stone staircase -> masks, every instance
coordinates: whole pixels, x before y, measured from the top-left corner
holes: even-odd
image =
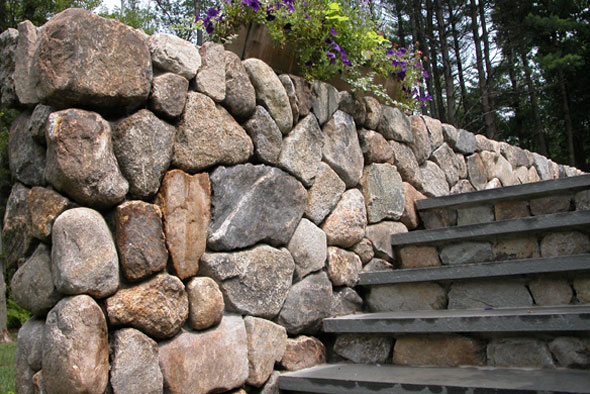
[[[426,229],[391,235],[391,239],[397,260],[397,270],[361,274],[360,284],[371,313],[335,317],[324,320],[323,330],[336,338],[331,363],[280,375],[280,389],[286,392],[347,393],[590,393],[590,240],[590,175],[574,177],[422,200],[415,203]],[[350,346],[337,352],[341,336]]]

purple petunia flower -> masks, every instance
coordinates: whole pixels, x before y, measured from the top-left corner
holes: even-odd
[[[425,69],[423,72],[424,79],[425,77],[426,79],[429,78],[429,74]]]
[[[330,64],[335,64],[336,60],[336,55],[333,53],[329,51],[327,51],[326,54],[330,60]]]
[[[399,81],[403,81],[405,79],[406,75],[406,71],[405,69],[401,69],[403,70],[398,73],[397,72],[397,77]]]
[[[270,22],[275,20],[276,19],[275,15],[274,15],[267,11],[267,13],[266,20]]]
[[[334,36],[338,36],[338,34],[334,27],[331,27],[329,33],[333,35]]]
[[[310,20],[311,20],[311,18],[306,12],[305,17],[305,19]]]
[[[207,20],[206,22],[205,20],[205,29],[208,34],[212,34],[214,32],[214,28],[212,23],[211,22]]]
[[[283,27],[284,30],[288,32],[292,30],[292,26],[291,23],[286,23]]]
[[[392,49],[390,49],[386,51],[386,56],[392,56],[396,54],[396,52]]]
[[[312,67],[313,63],[313,61],[311,60],[309,60],[303,64],[307,67]]]
[[[212,7],[207,10],[207,16],[210,18],[214,17],[218,15],[218,11],[217,9]]]
[[[242,0],[242,3],[250,8],[255,11],[257,11],[259,10],[261,6],[258,0]]]

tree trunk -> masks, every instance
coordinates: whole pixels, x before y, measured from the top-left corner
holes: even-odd
[[[438,66],[438,54],[437,41],[434,36],[433,11],[433,7],[432,0],[426,0],[427,20],[428,45],[430,52],[430,59],[432,66],[435,89],[436,107],[437,111],[436,113],[439,120],[446,122],[446,116],[444,108],[444,103],[442,95],[442,91],[440,70]]]
[[[526,81],[535,124],[535,138],[537,142],[537,150],[541,155],[548,156],[547,146],[546,145],[543,126],[541,122],[536,95],[535,89],[532,82],[531,72],[526,54],[523,49],[520,54]]]
[[[391,4],[395,7],[396,15],[397,13],[398,27],[398,32],[400,43],[401,46],[405,48],[407,47],[405,38],[404,19],[403,21],[402,4],[404,3],[393,3]]]
[[[566,84],[564,74],[562,68],[558,68],[558,72],[559,84],[562,97],[562,103],[563,109],[566,128],[567,143],[568,153],[569,165],[575,167],[575,155],[574,151],[573,130],[570,112],[569,107],[569,103]]]
[[[495,103],[493,79],[493,71],[490,58],[490,53],[489,38],[487,26],[487,21],[485,13],[485,0],[478,0],[478,7],[482,31],[483,51],[485,63],[487,89],[490,108],[492,115],[492,120],[494,125],[494,129],[496,130],[495,117],[495,110],[496,106]]]
[[[197,21],[200,16],[201,12],[201,0],[194,0],[194,11],[195,21]],[[197,29],[197,45],[202,45],[203,41],[203,33],[202,29]]]
[[[515,59],[512,50],[508,53],[508,61],[509,63],[508,72],[512,90],[510,105],[514,109],[515,117],[515,131],[517,136],[519,140],[519,146],[523,148],[528,148],[529,146],[525,142],[525,138],[523,126],[523,118],[519,94],[518,96],[519,88],[518,83],[515,71],[517,63],[517,59]]]
[[[464,106],[467,104],[467,93],[465,80],[463,72],[463,69],[460,51],[460,46],[455,16],[452,5],[451,0],[446,1],[447,4],[451,26],[451,32],[453,37],[454,51],[455,56],[457,64],[457,71],[459,79],[460,84],[461,96],[461,100]]]
[[[440,0],[435,0],[434,4],[435,6],[438,27],[441,45],[441,53],[443,61],[443,70],[445,82],[445,87],[447,102],[447,121],[456,127],[456,112],[455,105],[454,82],[452,77],[449,50],[447,42],[446,26],[443,16],[442,6]]]

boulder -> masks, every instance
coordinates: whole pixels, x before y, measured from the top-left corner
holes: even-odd
[[[199,171],[217,164],[225,164],[230,165],[245,162],[252,156],[254,148],[251,140],[245,131],[222,106],[216,105],[212,99],[205,95],[195,92],[189,92],[184,112],[178,124],[174,145],[173,165],[187,172],[192,173]]]
[[[467,157],[467,163],[468,177],[471,183],[476,190],[483,190],[488,182],[488,173],[486,168],[480,155],[476,153],[471,155]]]
[[[528,283],[528,287],[536,305],[546,306],[559,305],[565,305],[569,304],[573,296],[573,291],[566,278],[550,277],[538,277]]]
[[[363,102],[361,97],[355,96],[349,91],[340,91],[339,94],[339,104],[338,109],[342,111],[351,115],[356,123],[357,127],[361,127],[364,125],[366,116],[366,109]]]
[[[297,100],[298,108],[300,117],[304,117],[308,115],[311,111],[313,104],[313,100],[312,89],[311,85],[307,80],[302,77],[290,74],[289,76],[293,83]]]
[[[451,189],[449,194],[453,195],[454,194],[468,193],[471,192],[475,191],[475,189],[472,185],[469,180],[465,179],[460,179]]]
[[[191,43],[174,35],[163,33],[157,33],[149,36],[149,49],[154,66],[162,70],[178,74],[189,80],[193,79],[201,66],[202,60],[198,49]]]
[[[170,338],[177,334],[188,317],[189,312],[188,299],[183,283],[176,277],[163,272],[146,281],[120,290],[105,301],[106,310],[111,326],[131,326],[154,338],[161,339]]]
[[[576,295],[576,296],[580,303],[590,303],[590,275],[578,275],[573,281],[573,285]]]
[[[400,268],[404,269],[409,268],[419,268],[440,266],[441,264],[438,253],[436,248],[431,246],[418,246],[410,245],[402,247],[399,251],[400,261]]]
[[[312,108],[314,113],[317,118],[320,125],[322,125],[327,122],[338,109],[339,95],[337,89],[330,84],[315,80],[312,85],[313,101]]]
[[[414,143],[414,138],[411,126],[410,118],[401,111],[400,109],[388,106],[382,106],[381,114],[377,128],[378,131],[388,140],[393,140],[405,143]]]
[[[342,286],[355,287],[359,280],[359,275],[362,268],[362,263],[359,257],[354,253],[335,247],[328,247],[328,258],[327,262],[328,268],[328,275],[334,286]]]
[[[143,109],[117,123],[113,130],[113,149],[122,173],[129,183],[129,194],[132,198],[147,199],[152,197],[158,192],[162,179],[172,160],[175,128],[169,124],[159,119],[149,110]]]
[[[363,308],[363,300],[356,291],[348,287],[342,287],[333,291],[333,295],[330,312],[330,316],[340,316],[358,313],[362,312]]]
[[[362,129],[358,131],[360,145],[364,156],[364,161],[365,165],[373,163],[393,163],[394,155],[393,149],[381,134],[371,130]]]
[[[327,234],[328,245],[340,246],[344,248],[350,247],[364,238],[367,221],[365,203],[362,193],[357,189],[350,189],[342,194],[342,197],[330,215],[325,220],[321,228]]]
[[[293,257],[295,264],[295,280],[300,280],[308,274],[322,269],[325,265],[327,254],[327,238],[324,232],[309,220],[302,218],[287,246],[289,251]]]
[[[111,357],[112,361],[110,373],[110,384],[114,394],[136,393],[155,394],[162,394],[164,389],[162,371],[160,370],[157,343],[146,335],[135,329],[131,328],[127,328],[115,331],[111,343],[112,353]]]
[[[442,129],[442,124],[440,120],[427,116],[423,115],[422,117],[427,127],[428,132],[430,141],[431,141],[432,149],[435,150],[441,146],[444,142],[444,137]]]
[[[457,211],[454,209],[438,208],[440,209],[431,209],[419,212],[420,217],[422,220],[426,229],[444,228],[449,227],[456,226],[457,222]]]
[[[451,244],[441,247],[440,256],[443,265],[477,263],[489,261],[493,261],[492,244],[488,242],[472,241],[466,241],[464,242]]]
[[[368,238],[364,238],[356,244],[352,246],[351,250],[359,256],[363,265],[369,262],[374,256],[374,252],[372,242]]]
[[[540,340],[531,338],[505,338],[493,340],[487,345],[487,352],[488,362],[491,366],[500,367],[535,368],[551,368],[555,367],[551,353],[546,343]]]
[[[33,375],[42,368],[42,358],[43,336],[45,324],[45,320],[40,318],[32,317],[20,328],[18,333],[14,367],[14,381],[15,387],[18,393],[29,394],[35,394],[33,379]]]
[[[222,103],[234,117],[241,119],[246,119],[254,112],[256,105],[256,92],[242,63],[240,58],[232,52],[225,50],[225,98]]]
[[[394,268],[392,264],[382,259],[378,258],[373,258],[364,266],[362,271],[360,273],[377,272],[386,271],[390,271],[394,270]]]
[[[387,363],[393,347],[394,340],[391,336],[378,335],[356,334],[343,334],[337,336],[334,346],[334,352],[348,360],[360,364],[382,364]]]
[[[542,238],[540,242],[540,251],[542,257],[549,257],[564,256],[587,253],[590,253],[590,240],[586,234],[576,231],[568,231],[570,232],[549,233]]]
[[[519,147],[509,144],[505,142],[500,142],[499,147],[500,145],[500,151],[502,155],[506,158],[513,168],[521,167],[522,166],[528,167],[529,164],[527,156],[524,150]]]
[[[422,188],[423,183],[418,163],[414,154],[410,147],[408,145],[394,141],[388,141],[394,152],[394,164],[402,177],[402,180],[411,184],[416,188]]]
[[[275,370],[271,374],[269,378],[265,384],[261,388],[257,390],[251,391],[251,393],[256,394],[279,394],[279,382],[280,372]]]
[[[15,91],[14,80],[15,63],[16,61],[15,56],[19,33],[17,29],[9,28],[0,34],[0,104],[9,107],[16,105],[18,102],[18,98]]]
[[[324,143],[322,151],[324,161],[331,166],[334,171],[338,174],[348,187],[353,187],[357,185],[362,175],[364,160],[353,118],[349,115],[341,111],[336,111],[327,123],[325,123],[322,129],[324,136]]]
[[[439,197],[448,195],[450,190],[449,185],[446,179],[446,175],[438,165],[428,159],[420,167],[420,174],[422,181],[421,191],[427,196],[432,197]]]
[[[464,208],[457,208],[457,226],[486,223],[494,221],[494,212],[491,205],[480,205],[476,206],[468,206]]]
[[[202,62],[201,66],[197,73],[196,82],[196,88],[198,92],[205,94],[211,98],[216,102],[222,102],[225,98],[226,91],[225,76],[225,51],[223,45],[211,41],[207,41],[200,47],[199,52]]]
[[[211,202],[211,189],[209,177],[207,173],[192,175],[187,174],[180,170],[171,170],[165,175],[159,196],[164,222],[164,227],[168,249],[172,259],[172,266],[177,276],[183,279],[193,276],[198,272],[199,260],[205,251],[208,230],[211,214],[210,210]]]
[[[549,167],[549,162],[547,158],[533,151],[534,166],[541,180],[548,180],[553,179],[553,175]]]
[[[572,195],[556,195],[554,196],[550,196],[532,199],[530,201],[530,206],[531,214],[534,216],[551,214],[561,212],[566,212],[570,210],[572,201]]]
[[[428,282],[423,282],[419,283],[407,283],[372,286],[366,301],[371,311],[376,312],[384,312],[389,311],[393,312],[404,311],[427,310],[432,310],[445,309],[447,302],[447,298],[445,290],[439,284]]]
[[[483,366],[485,363],[485,349],[483,344],[478,340],[458,335],[429,335],[427,336],[405,336],[397,339],[394,347],[393,356],[393,363],[398,365],[413,366],[438,366],[442,367],[473,366]]]
[[[39,102],[36,89],[39,82],[39,77],[36,63],[34,61],[35,53],[38,49],[39,41],[39,31],[30,20],[26,20],[17,24],[18,33],[18,41],[15,53],[14,87],[20,103],[24,105],[31,105]]]
[[[49,313],[46,320],[43,338],[42,355],[43,385],[47,393],[61,393],[66,386],[69,392],[96,394],[103,394],[107,386],[109,375],[109,354],[107,324],[103,313],[99,305],[90,297],[86,295],[80,295],[62,299]]]
[[[585,191],[580,191],[575,194],[574,197],[574,202],[575,210],[581,211],[582,210],[590,210],[590,190],[583,190]]]
[[[449,300],[448,305],[448,309],[480,309],[490,307],[495,308],[528,307],[532,305],[533,301],[526,286],[522,281],[511,279],[494,280],[482,279],[484,280],[460,281],[454,282],[451,286],[448,295]]]
[[[313,186],[309,189],[305,211],[305,216],[307,217],[317,225],[320,225],[324,220],[326,216],[330,214],[340,199],[346,188],[345,184],[331,167],[325,163],[321,162],[318,166],[318,169]]]
[[[33,139],[38,143],[44,146],[46,145],[45,131],[47,122],[50,114],[57,110],[53,107],[41,104],[35,106],[30,118],[28,130]]]
[[[446,142],[451,146],[454,150],[457,144],[458,134],[458,130],[453,126],[449,124],[442,124],[442,128],[444,140]]]
[[[365,107],[365,111],[366,113],[364,126],[368,129],[378,130],[382,112],[382,106],[376,98],[369,96],[363,96],[362,100]]]
[[[203,332],[183,331],[174,338],[159,343],[159,355],[160,365],[164,378],[164,386],[166,391],[180,394],[202,394],[225,391],[242,386],[248,378],[248,358],[247,335],[244,323],[240,316],[226,315],[217,327]]]
[[[276,165],[279,160],[279,154],[281,153],[282,135],[275,122],[265,109],[261,106],[257,106],[252,116],[243,126],[246,131],[252,140],[254,145],[254,154],[257,159],[267,164]]]
[[[188,93],[189,81],[184,77],[180,75],[172,73],[165,73],[153,77],[152,86],[148,104],[149,109],[162,117],[174,119],[180,116],[184,109]]]
[[[279,313],[291,286],[294,268],[295,264],[291,255],[286,249],[276,249],[267,245],[259,245],[252,249],[231,253],[207,253],[202,257],[200,274],[211,277],[217,282],[224,296],[226,309],[240,313],[271,319]]]
[[[49,241],[54,220],[58,216],[67,209],[74,206],[69,200],[53,190],[40,187],[32,187],[28,194],[28,213],[30,218],[31,224],[30,230],[32,235],[36,238],[42,241]]]
[[[403,223],[388,221],[384,221],[379,223],[367,226],[366,231],[366,236],[371,242],[375,251],[375,255],[380,258],[390,261],[395,260],[394,252],[392,247],[391,238],[392,234],[404,233],[408,232],[408,230]]]
[[[565,368],[588,368],[590,365],[590,340],[574,337],[557,337],[549,343],[549,349],[557,361],[558,365]]]
[[[152,76],[152,64],[149,50],[144,36],[136,30],[114,19],[101,17],[79,8],[72,8],[61,12],[44,25],[40,32],[38,51],[35,56],[39,71],[38,96],[41,102],[59,107],[70,106],[89,106],[119,113],[130,111],[144,104],[150,91]],[[69,37],[66,42],[62,37]]]
[[[213,217],[209,231],[208,246],[215,250],[230,250],[247,247],[260,242],[267,242],[273,245],[278,246],[287,244],[296,228],[303,214],[307,197],[306,189],[295,178],[276,168],[260,165],[245,164],[232,167],[219,167],[212,173],[211,178],[213,194]]]
[[[451,186],[455,185],[462,175],[463,170],[465,166],[464,162],[461,162],[459,158],[445,142],[432,153],[432,161],[442,169],[445,174],[447,182]]]
[[[122,175],[113,152],[111,140],[111,128],[108,122],[97,113],[76,109],[69,109],[52,113],[49,118],[46,130],[47,148],[45,175],[46,180],[57,190],[66,194],[80,204],[101,209],[110,207],[122,201],[129,190],[129,185],[126,179]]]
[[[499,201],[495,203],[494,207],[495,219],[499,221],[501,220],[514,219],[524,217],[531,216],[529,208],[529,204],[527,200],[515,201],[509,201]]]
[[[418,191],[410,184],[406,182],[403,182],[404,202],[404,210],[400,220],[408,229],[412,230],[418,227],[419,223],[420,223],[417,211],[416,210],[416,200],[427,198],[423,194]]]
[[[498,261],[533,258],[539,256],[539,249],[536,237],[513,237],[509,238],[504,238],[498,239],[493,248],[494,261]]]
[[[159,206],[140,201],[127,201],[116,208],[116,243],[119,254],[121,270],[127,280],[133,282],[141,280],[155,273],[165,269],[168,259],[168,251],[166,247],[162,221],[162,215]]]
[[[9,267],[22,263],[25,257],[34,251],[36,244],[33,239],[31,232],[31,221],[28,210],[28,205],[29,189],[19,183],[15,183],[12,188],[6,206],[4,218],[4,225],[2,231],[2,243],[5,256],[6,266]]]
[[[246,316],[244,320],[247,335],[248,349],[248,376],[247,383],[252,386],[259,387],[263,385],[271,375],[273,371],[275,363],[281,361],[286,350],[287,336],[285,328],[267,320],[250,316]]]
[[[206,277],[194,277],[186,284],[186,290],[188,295],[189,307],[189,323],[192,329],[197,330],[203,330],[219,324],[223,316],[225,305],[222,293],[217,284],[213,279]]]
[[[382,164],[371,164],[364,169],[362,177],[360,181],[360,188],[363,194],[366,205],[367,214],[369,223],[376,223],[386,219],[399,220],[404,212],[405,201],[404,190],[401,177],[394,165],[384,163]]]
[[[450,144],[456,152],[466,155],[469,155],[475,152],[477,148],[477,141],[474,134],[468,131],[461,129],[457,130],[457,139],[455,145]]]
[[[45,147],[34,140],[29,130],[31,113],[25,110],[13,121],[8,138],[8,158],[10,171],[16,180],[30,186],[43,186],[45,183],[44,172],[46,164],[45,151]]]
[[[60,293],[73,295],[86,293],[97,298],[104,298],[116,292],[119,286],[119,261],[114,241],[110,231],[103,217],[98,212],[88,208],[74,208],[64,212],[55,220],[52,234],[51,269],[55,286]]]
[[[311,367],[326,362],[326,350],[322,342],[315,338],[301,335],[293,339],[289,338],[286,342],[286,349],[283,357],[280,364],[288,371],[295,371]]]
[[[295,91],[295,87],[289,75],[285,74],[280,74],[279,78],[284,87],[290,102],[294,124],[296,124],[299,118],[299,110],[297,100],[297,96]]]
[[[430,156],[432,152],[432,148],[426,125],[421,116],[415,115],[410,116],[411,132],[413,136],[412,141],[407,142],[410,148],[411,148],[419,165],[422,165]]]

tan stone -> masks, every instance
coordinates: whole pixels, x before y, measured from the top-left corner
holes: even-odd
[[[439,209],[431,209],[419,212],[420,217],[422,220],[426,229],[430,229],[451,227],[457,225],[457,211],[453,209],[446,209],[443,208]]]
[[[359,274],[362,268],[362,263],[359,257],[355,253],[344,250],[337,247],[328,247],[328,275],[334,286],[342,286],[355,287],[359,279]]]
[[[435,247],[427,246],[408,246],[400,248],[399,253],[401,264],[401,268],[417,268],[437,266],[441,265],[438,253]]]
[[[197,174],[192,176],[180,170],[172,170],[165,175],[160,193],[160,198],[167,244],[172,260],[172,266],[177,276],[183,279],[193,276],[197,273],[200,259],[205,251],[208,229],[210,221],[211,188],[208,174]]]
[[[415,366],[439,366],[454,367],[463,365],[480,366],[484,365],[485,361],[485,349],[481,342],[474,339],[457,335],[431,335],[427,336],[411,336],[398,338],[394,346],[393,359],[393,363],[398,365]]]
[[[539,253],[538,248],[538,244],[536,238],[507,238],[503,239],[499,239],[493,248],[494,259],[497,261],[538,257]]]
[[[315,338],[301,335],[294,339],[287,339],[286,348],[284,355],[281,361],[282,366],[289,371],[295,371],[311,367],[315,365],[326,363],[326,350],[322,342]]]
[[[540,244],[541,254],[542,257],[546,257],[565,256],[586,253],[590,252],[590,242],[587,235],[583,233],[575,231],[570,232],[551,233],[547,235],[542,239]]]
[[[590,303],[590,274],[581,274],[574,279],[573,284],[576,294],[577,298],[580,303]]]
[[[403,182],[405,200],[405,204],[404,211],[400,219],[401,222],[410,230],[415,229],[419,224],[419,218],[416,209],[415,202],[420,199],[424,199],[427,197],[421,193],[417,190],[410,184],[406,182]]]
[[[575,194],[574,200],[575,202],[575,210],[581,211],[582,210],[590,210],[590,190],[584,190]]]
[[[530,204],[531,213],[535,216],[539,215],[543,215],[556,213],[561,212],[566,212],[570,210],[572,197],[571,195],[557,195],[555,196],[551,196],[534,199],[531,199]]]
[[[496,203],[494,207],[496,221],[504,220],[513,219],[530,216],[529,206],[527,201],[502,201]]]
[[[372,286],[366,300],[370,310],[375,312],[388,311],[433,310],[444,309],[447,304],[447,297],[446,292],[438,283],[424,282],[419,283],[406,283]]]
[[[546,306],[557,305],[562,305],[569,304],[573,296],[573,291],[566,278],[555,278],[539,277],[529,282],[528,286],[536,305]]]
[[[248,384],[258,387],[262,386],[268,379],[273,371],[275,363],[281,361],[286,350],[287,336],[285,328],[279,325],[265,319],[248,316],[244,319],[247,334],[248,346],[248,357],[249,373],[247,381]]]
[[[189,307],[189,323],[192,328],[196,330],[203,330],[219,324],[222,318],[225,305],[222,293],[217,284],[213,279],[206,277],[197,277],[190,280],[186,286],[186,290],[188,295]]]
[[[40,187],[34,187],[29,190],[27,207],[31,222],[31,232],[34,237],[44,241],[48,240],[51,233],[53,223],[56,217],[72,205],[69,200],[53,190],[47,189]]]
[[[350,189],[344,193],[333,211],[326,219],[321,228],[327,234],[328,245],[340,246],[346,248],[350,247],[364,238],[367,221],[367,217],[364,197],[358,189]]]

